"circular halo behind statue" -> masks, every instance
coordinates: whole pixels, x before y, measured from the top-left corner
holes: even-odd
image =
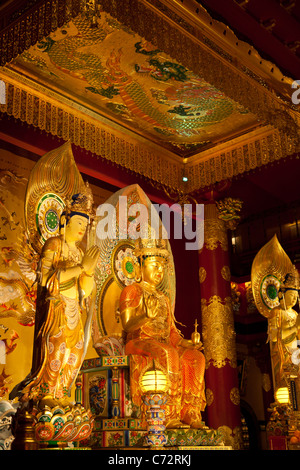
[[[28,233],[28,237],[33,248],[39,255],[46,240],[51,237],[59,234],[59,223],[61,214],[64,209],[64,201],[68,200],[75,194],[80,193],[84,183],[74,159],[70,142],[66,142],[62,146],[47,153],[37,162],[31,171],[27,186],[25,202],[25,220]]]
[[[279,306],[279,299],[278,295],[280,288],[284,283],[287,274],[293,272],[293,265],[290,259],[281,246],[276,235],[274,235],[272,239],[265,245],[260,250],[255,257],[252,265],[251,274],[252,290],[256,306],[261,315],[267,318],[272,317],[275,308]]]

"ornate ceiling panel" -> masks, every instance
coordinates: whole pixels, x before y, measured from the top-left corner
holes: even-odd
[[[0,106],[1,111],[80,146],[93,153],[132,170],[168,187],[179,188],[183,170],[190,179],[185,190],[193,191],[280,159],[299,150],[299,110],[291,101],[291,86],[293,79],[284,75],[276,65],[262,58],[252,46],[240,40],[232,30],[222,22],[216,20],[195,0],[32,0],[28,2],[16,0],[6,2],[0,24],[0,57],[1,61],[0,76],[7,88],[7,101]]]
[[[60,28],[21,54],[12,64],[12,68],[32,78],[36,81],[69,97],[100,114],[130,128],[146,137],[174,151],[179,155],[184,156],[197,152],[202,148],[249,130],[258,125],[256,116],[182,65],[103,11],[92,29],[89,19],[84,15],[79,15],[66,25]]]

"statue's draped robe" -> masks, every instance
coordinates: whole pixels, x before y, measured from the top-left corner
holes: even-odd
[[[77,265],[69,260],[66,267],[66,262],[61,260],[62,242],[61,237],[54,237],[46,241],[41,254],[40,265],[40,270],[46,269],[43,263],[47,263],[45,254],[48,250],[54,253],[52,266],[46,267],[49,271],[45,287],[39,285],[38,291],[33,362],[31,380],[23,391],[24,395],[28,393],[30,398],[41,397],[49,394],[58,399],[62,398],[70,393],[70,389],[82,365],[84,349],[84,331],[81,317],[83,312],[80,300],[80,288],[78,279],[74,278],[60,284],[60,270]],[[64,291],[72,286],[77,285],[77,295],[74,299],[64,296]]]
[[[299,336],[299,325],[298,314],[294,309],[284,310],[276,307],[273,312],[273,316],[269,320],[269,336],[271,356],[274,377],[277,388],[286,386],[286,380],[284,372],[284,368],[292,364],[291,350],[296,350]]]

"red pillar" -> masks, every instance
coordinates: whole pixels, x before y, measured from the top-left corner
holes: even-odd
[[[215,201],[210,200],[204,207],[204,246],[199,252],[199,274],[201,299],[202,332],[206,365],[205,377],[207,402],[206,412],[207,424],[210,428],[222,430],[225,437],[225,443],[236,449],[242,449],[240,402],[236,354],[236,349],[233,312],[231,300],[231,292],[227,228],[224,220],[219,219],[220,214]]]

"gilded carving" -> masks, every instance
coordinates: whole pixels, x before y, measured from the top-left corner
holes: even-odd
[[[233,429],[225,425],[220,427],[219,426],[218,431],[222,433],[223,437],[223,441],[225,445],[230,446],[235,450],[239,450],[243,449],[243,444],[241,427],[238,426]]]
[[[206,369],[212,364],[215,367],[219,368],[223,367],[228,363],[233,367],[237,367],[236,357],[235,336],[231,297],[226,297],[223,302],[219,296],[213,295],[209,300],[203,299],[201,301],[202,317],[202,333],[203,337],[206,362]]]
[[[204,245],[207,249],[212,251],[216,249],[220,245],[223,250],[226,251],[228,250],[228,244],[227,233],[223,221],[216,218],[204,218]]]
[[[233,404],[238,406],[240,403],[240,396],[239,389],[237,387],[233,387],[230,392],[230,399]]]
[[[221,270],[221,274],[223,279],[229,282],[230,282],[231,278],[231,275],[229,266],[223,266]]]
[[[213,391],[209,388],[206,388],[206,392],[205,390],[206,396],[206,402],[207,406],[209,406],[213,403],[214,399],[214,395]]]
[[[200,283],[203,283],[205,281],[207,273],[206,272],[205,268],[202,265],[199,269],[199,279]]]
[[[269,392],[271,389],[271,382],[270,375],[267,373],[263,373],[262,376],[262,387],[265,392]]]
[[[239,200],[233,200],[231,197],[220,201],[205,205],[204,230],[204,245],[209,250],[215,250],[220,245],[223,251],[228,251],[228,241],[227,230],[228,228],[232,229],[236,227],[240,217],[239,212],[243,203]],[[230,272],[228,267],[224,267],[222,273],[223,278],[230,281]]]
[[[218,210],[218,217],[225,222],[226,229],[234,230],[237,226],[240,219],[240,212],[242,208],[242,201],[238,199],[228,198],[224,199],[216,202]]]

